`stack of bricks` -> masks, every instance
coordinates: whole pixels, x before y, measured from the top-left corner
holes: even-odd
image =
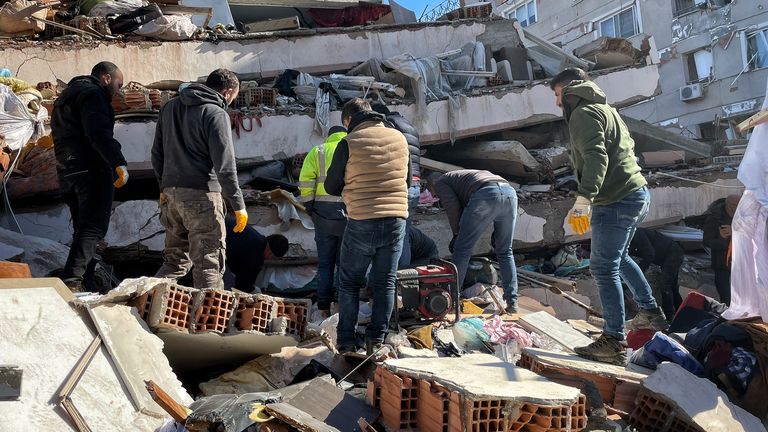
[[[286,299],[257,294],[236,294],[229,291],[209,289],[201,290],[183,287],[176,284],[163,282],[141,295],[131,300],[128,304],[137,308],[139,316],[143,318],[151,328],[204,333],[230,334],[242,331],[264,333],[277,332],[272,327],[274,318],[283,317],[288,326],[284,333],[303,339],[306,330],[311,301],[303,299]]]
[[[275,298],[276,308],[275,316],[287,318],[288,324],[288,334],[296,335],[298,336],[303,335],[306,328],[309,309],[311,305],[311,301],[307,300],[294,300]]]
[[[680,416],[671,404],[661,399],[652,393],[643,389],[638,393],[635,408],[630,415],[629,424],[641,431],[646,432],[705,432]]]
[[[205,333],[210,332],[220,334],[225,333],[229,328],[230,321],[236,306],[236,295],[230,291],[207,289],[195,293],[194,309],[195,311],[192,330],[197,333]]]
[[[240,91],[233,104],[234,107],[239,108],[255,107],[260,105],[275,106],[278,94],[278,89],[267,87],[260,87],[257,81],[243,81],[240,86]]]
[[[640,380],[632,381],[594,372],[581,371],[563,366],[540,362],[528,352],[524,350],[519,361],[518,365],[560,384],[582,389],[587,381],[595,384],[604,402],[616,409],[625,412],[631,411],[635,407],[634,400],[640,388]]]
[[[271,321],[274,317],[277,308],[274,299],[270,297],[261,295],[240,295],[232,324],[233,330],[246,331],[254,331],[264,333],[269,331]]]
[[[188,331],[192,315],[193,303],[193,296],[197,290],[180,286],[175,284],[163,283],[152,289],[150,310],[148,316],[147,322],[150,327],[186,331]]]
[[[536,431],[567,432],[584,430],[587,424],[586,398],[582,393],[574,404],[566,405],[545,405],[498,399],[488,399],[474,400],[466,398],[459,391],[452,391],[436,382],[397,375],[380,366],[376,371],[373,379],[368,382],[367,403],[381,410],[383,424],[391,430],[419,430],[423,432],[503,432]]]

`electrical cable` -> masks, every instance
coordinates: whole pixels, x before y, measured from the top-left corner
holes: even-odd
[[[745,189],[741,186],[723,185],[696,180],[682,177],[662,172],[658,172],[654,174],[656,174],[665,176],[673,178],[680,180],[691,182],[713,187],[716,187],[728,189]]]
[[[8,197],[7,187],[6,189],[7,182],[15,168],[21,155],[22,149],[18,149],[16,156],[6,172],[3,177],[2,194],[3,194],[5,211],[10,215],[12,220],[15,225],[18,232],[24,234],[16,217],[14,213]]]

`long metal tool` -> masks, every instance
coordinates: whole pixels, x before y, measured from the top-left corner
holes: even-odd
[[[557,287],[535,279],[522,274],[518,274],[519,278],[532,283],[546,288],[552,292],[561,296],[580,307],[584,309],[589,313],[595,316],[602,318],[602,315],[594,309],[563,291]]]
[[[337,387],[341,388],[341,383],[345,381],[345,380],[359,369],[365,364],[372,358],[378,354],[385,346],[383,345],[380,347],[367,357],[359,364],[354,368],[346,375],[339,380],[336,384]]]

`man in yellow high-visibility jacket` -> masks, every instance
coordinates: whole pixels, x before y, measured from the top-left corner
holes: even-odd
[[[330,305],[334,297],[334,270],[339,263],[341,242],[346,225],[345,206],[341,197],[330,195],[326,192],[324,185],[325,179],[338,143],[347,135],[346,130],[340,126],[334,126],[329,131],[329,136],[323,144],[313,147],[304,160],[299,179],[299,188],[301,196],[301,200],[314,222],[315,230],[315,237],[318,253],[318,270],[317,274],[318,284],[318,307],[326,316],[330,316]]]

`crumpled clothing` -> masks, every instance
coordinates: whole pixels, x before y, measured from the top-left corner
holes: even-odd
[[[530,334],[515,323],[506,322],[498,316],[495,316],[490,319],[486,320],[483,327],[489,336],[491,342],[501,344],[505,344],[511,340],[515,340],[520,348],[530,347],[533,345]]]
[[[433,196],[429,190],[425,189],[425,190],[421,191],[419,198],[419,204],[422,204],[431,205],[437,202],[439,202],[439,199]]]
[[[745,391],[755,370],[757,362],[757,358],[755,354],[743,348],[734,348],[731,354],[731,359],[727,366],[728,372],[738,379],[738,383],[742,392]]]

